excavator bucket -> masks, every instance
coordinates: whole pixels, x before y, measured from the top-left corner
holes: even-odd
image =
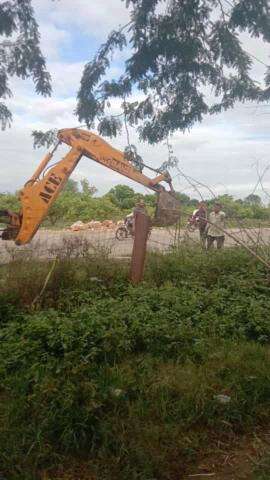
[[[175,196],[174,192],[168,192],[164,190],[158,193],[158,197],[155,214],[153,221],[153,226],[162,227],[175,225],[179,221],[180,217],[180,202]]]
[[[20,217],[18,214],[14,213],[9,210],[0,210],[0,223],[2,223],[6,225],[6,229],[2,230],[2,235],[1,233],[0,237],[3,240],[14,240],[16,237],[19,231],[20,227]]]

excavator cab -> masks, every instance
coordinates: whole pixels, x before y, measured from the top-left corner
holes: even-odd
[[[63,129],[58,132],[58,143],[56,147],[44,157],[39,166],[20,192],[21,212],[18,214],[5,210],[0,211],[3,222],[8,224],[6,229],[2,233],[2,240],[14,240],[17,245],[23,245],[31,241],[52,205],[66,184],[68,179],[78,164],[82,156],[86,157],[154,191],[157,195],[157,205],[152,225],[162,227],[175,224],[180,219],[180,203],[173,191],[171,177],[167,172],[155,172],[159,174],[153,180],[134,167],[130,161],[126,158],[124,153],[114,148],[101,138],[93,133],[79,129]],[[65,143],[71,147],[70,151],[58,162],[50,167],[48,165],[57,147],[60,143]],[[170,188],[168,192],[160,182],[166,182]]]

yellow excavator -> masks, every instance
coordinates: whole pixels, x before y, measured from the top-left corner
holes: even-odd
[[[2,233],[2,240],[14,240],[17,245],[24,245],[31,241],[48,212],[82,157],[85,156],[92,160],[137,182],[157,193],[157,202],[155,216],[152,222],[153,226],[168,226],[177,222],[180,216],[180,204],[173,190],[171,177],[168,172],[160,172],[155,170],[158,174],[154,179],[149,178],[128,159],[125,154],[111,146],[96,134],[80,129],[62,129],[57,134],[58,142],[54,149],[46,155],[32,176],[26,183],[19,194],[21,209],[18,214],[7,210],[0,211],[1,220],[8,225]],[[60,143],[64,143],[71,147],[70,151],[58,162],[52,166],[48,166],[57,147]],[[160,183],[165,181],[169,186],[169,192]]]

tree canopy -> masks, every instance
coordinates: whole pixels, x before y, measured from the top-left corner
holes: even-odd
[[[5,100],[12,95],[9,85],[9,79],[14,76],[24,79],[31,77],[35,85],[35,89],[37,93],[46,96],[51,95],[51,89],[50,76],[46,69],[46,64],[45,59],[40,49],[40,36],[37,22],[35,18],[31,0],[9,0],[0,3],[0,103],[0,123],[3,130],[12,122],[12,114],[6,105]]]
[[[266,42],[270,42],[270,9],[268,0],[123,0],[123,8],[129,8],[130,20],[128,24],[112,32],[93,58],[85,66],[78,94],[76,113],[79,119],[90,128],[97,127],[101,135],[116,136],[124,125],[136,126],[141,139],[153,143],[161,141],[176,130],[186,131],[208,114],[214,114],[233,107],[237,101],[267,101],[270,96],[270,69],[266,68],[264,86],[260,86],[250,74],[254,58],[245,51],[241,42],[241,34],[245,33],[251,37],[259,38]],[[50,76],[46,69],[45,59],[40,49],[40,36],[31,0],[7,0],[0,3],[0,122],[3,128],[10,124],[12,116],[4,101],[12,94],[8,80],[13,76],[33,79],[37,93],[49,96],[51,92]],[[113,54],[118,50],[123,50],[126,58],[121,75],[117,78],[109,80],[108,72]],[[110,112],[111,101],[116,98],[122,99],[122,115],[113,116]],[[54,132],[48,132],[46,139],[41,132],[35,132],[38,146],[46,141],[49,145],[54,140]]]
[[[123,101],[122,105],[124,122],[137,128],[141,139],[153,143],[161,141],[176,130],[184,131],[203,119],[206,114],[214,114],[233,107],[236,102],[268,100],[270,93],[270,70],[266,71],[265,88],[261,88],[251,76],[252,59],[242,46],[239,35],[244,31],[251,37],[260,38],[266,42],[270,42],[270,12],[268,0],[218,0],[126,0],[126,5],[130,10],[130,23],[117,31],[113,31],[92,60],[85,66],[78,95],[77,114],[80,120],[92,128],[96,125],[101,135],[116,136],[122,128],[123,120],[120,116],[110,116],[110,103],[112,99],[119,98]],[[121,76],[109,81],[106,76],[109,68],[112,55],[118,50],[124,50],[127,57]],[[137,101],[132,101],[132,94],[138,97]]]
[[[245,198],[244,202],[250,205],[261,205],[262,201],[259,195],[255,194],[250,194]]]
[[[114,187],[109,191],[108,196],[112,202],[114,204],[118,207],[122,209],[132,209],[135,205],[136,199],[136,195],[134,191],[131,187],[124,185],[118,185]]]

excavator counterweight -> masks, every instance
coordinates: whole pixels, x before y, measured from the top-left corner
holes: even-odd
[[[36,170],[20,192],[21,210],[19,214],[7,211],[2,212],[2,216],[8,225],[2,235],[2,239],[13,239],[18,246],[28,243],[34,236],[43,220],[45,219],[49,209],[65,186],[71,174],[78,164],[82,155],[154,191],[158,197],[155,217],[152,225],[161,226],[167,226],[176,223],[180,216],[180,202],[176,197],[172,188],[171,177],[167,172],[160,173],[153,179],[149,178],[134,167],[131,162],[126,159],[124,153],[114,148],[101,138],[93,133],[79,129],[63,129],[58,132],[59,143],[64,143],[70,146],[71,150],[58,162],[50,167],[48,165],[56,148],[45,156]],[[160,182],[166,182],[171,190],[166,191]]]

